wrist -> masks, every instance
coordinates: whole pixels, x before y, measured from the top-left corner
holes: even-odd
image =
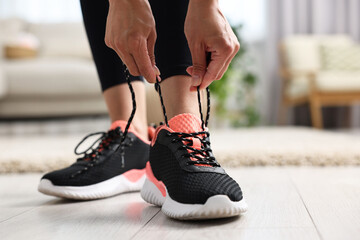
[[[194,12],[199,13],[204,12],[208,12],[219,8],[218,0],[189,0],[188,12]]]

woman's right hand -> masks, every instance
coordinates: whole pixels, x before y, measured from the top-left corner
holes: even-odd
[[[116,51],[116,52],[128,68],[130,73],[135,76],[144,76],[147,81],[151,83],[156,83],[156,76],[160,74],[155,64],[154,50],[156,38],[155,20],[154,20],[148,0],[109,0],[109,9],[106,26],[105,41],[106,45]]]

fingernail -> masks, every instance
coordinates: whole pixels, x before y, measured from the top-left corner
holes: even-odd
[[[158,75],[157,74],[157,78],[160,83],[162,81],[160,76]]]
[[[195,92],[197,89],[198,88],[193,86],[189,88],[191,89],[190,90],[191,92]]]
[[[153,67],[155,71],[156,75],[158,75],[159,77],[160,73],[160,72],[156,65],[153,66]]]
[[[195,86],[196,86],[200,85],[201,81],[200,77],[197,75],[193,75],[192,78],[194,87]]]

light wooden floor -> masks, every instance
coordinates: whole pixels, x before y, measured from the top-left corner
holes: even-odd
[[[360,239],[360,167],[336,168],[303,168],[287,167],[283,168],[251,168],[233,169],[228,171],[242,186],[249,208],[248,213],[243,216],[231,219],[196,222],[182,222],[169,219],[157,208],[143,202],[138,193],[130,193],[103,200],[82,202],[66,201],[42,195],[35,190],[41,174],[11,175],[0,175],[0,240],[27,239],[145,239],[259,239],[310,240],[314,239],[331,240],[355,240]]]

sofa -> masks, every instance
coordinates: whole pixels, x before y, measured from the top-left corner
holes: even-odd
[[[282,97],[279,117],[283,123],[286,115],[286,109],[293,106],[308,103],[310,108],[313,127],[322,128],[323,124],[322,107],[331,106],[350,106],[360,102],[360,45],[345,35],[294,35],[286,38],[280,43],[280,55],[281,59],[280,72],[283,81],[282,88]]]
[[[87,115],[102,115],[107,113],[94,63],[92,59],[84,28],[82,22],[68,23],[29,23],[19,19],[2,19],[0,25],[0,118],[40,118]],[[36,51],[36,56],[10,59],[5,57],[5,46],[23,44],[30,39]],[[152,85],[147,85],[148,110],[149,123],[161,121],[161,110],[157,94]],[[21,36],[27,36],[26,40],[21,40]]]

